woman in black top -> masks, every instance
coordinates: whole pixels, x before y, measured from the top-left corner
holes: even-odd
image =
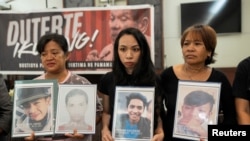
[[[103,128],[102,129],[102,141],[111,141],[113,140],[111,132],[112,132],[112,125],[114,108],[114,104],[115,90],[116,86],[138,86],[142,87],[151,86],[156,86],[156,75],[154,70],[154,66],[152,62],[150,52],[150,48],[144,35],[138,29],[134,28],[128,28],[121,31],[115,41],[114,46],[114,55],[112,71],[107,73],[102,77],[98,86],[98,90],[100,95],[102,95],[103,101],[103,107],[104,107],[102,119]],[[155,127],[153,140],[161,141],[164,135],[163,133],[161,121],[160,117],[155,114],[158,117],[155,117]],[[154,108],[159,108],[156,104]],[[156,94],[155,99],[159,98]],[[157,113],[157,110],[154,111]],[[160,102],[154,102],[159,103]]]
[[[205,25],[193,25],[186,29],[183,33],[181,40],[181,45],[184,62],[185,63],[172,66],[165,69],[160,76],[161,86],[164,92],[163,97],[163,102],[166,107],[162,110],[161,115],[163,122],[164,136],[164,141],[179,141],[184,139],[173,138],[173,131],[174,125],[177,95],[178,83],[179,80],[196,81],[217,82],[221,83],[221,89],[219,107],[219,112],[223,112],[224,120],[220,124],[236,124],[236,115],[233,95],[232,94],[232,88],[228,80],[224,74],[215,69],[207,66],[215,62],[214,58],[216,44],[217,42],[216,37],[216,33],[212,27]]]

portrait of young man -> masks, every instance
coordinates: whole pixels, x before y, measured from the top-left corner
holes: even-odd
[[[16,109],[15,113],[15,128],[14,133],[16,134],[20,133],[22,134],[27,133],[29,134],[33,132],[41,132],[39,133],[53,132],[53,116],[51,112],[52,112],[52,103],[51,94],[52,92],[50,87],[24,87],[22,88],[18,88],[17,91],[17,98],[15,102]]]
[[[127,140],[136,139],[146,139],[146,140],[151,138],[153,134],[153,117],[154,101],[151,100],[154,99],[154,89],[152,88],[127,88],[119,87],[117,88],[116,89],[117,93],[115,101],[115,108],[113,124],[114,132],[112,132],[112,136],[116,139],[129,139]],[[131,89],[128,92],[127,89]]]
[[[207,139],[208,135],[208,125],[217,124],[218,111],[219,107],[219,100],[221,84],[216,82],[210,82],[178,81],[178,90],[176,102],[175,117],[174,121],[173,134],[173,138],[178,138],[192,140]]]
[[[56,125],[55,132],[58,133],[70,133],[75,129],[77,129],[78,133],[82,133],[86,134],[91,133],[89,134],[95,133],[95,119],[95,115],[96,85],[60,85],[59,87],[59,91],[57,107]]]
[[[193,91],[186,95],[184,99],[183,105],[181,106],[180,117],[178,120],[177,125],[177,132],[181,134],[189,135],[197,137],[207,137],[207,126],[210,120],[210,116],[212,115],[212,110],[215,102],[214,97],[210,94],[204,91],[196,90],[198,91]]]

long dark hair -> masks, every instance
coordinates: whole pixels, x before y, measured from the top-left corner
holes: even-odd
[[[153,63],[151,59],[150,51],[150,47],[144,35],[139,29],[133,28],[126,28],[119,33],[114,43],[114,58],[113,63],[112,70],[115,76],[115,82],[118,86],[119,85],[129,84],[137,86],[150,86],[154,85],[155,81],[155,72]],[[126,71],[126,70],[119,57],[118,52],[119,41],[121,37],[125,36],[123,35],[132,35],[136,40],[137,41],[140,48],[141,52],[138,62],[133,71],[131,77],[127,77],[129,76]]]

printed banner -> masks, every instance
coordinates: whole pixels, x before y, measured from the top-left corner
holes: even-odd
[[[135,6],[123,6],[101,7],[92,7],[53,9],[47,9],[43,11],[22,12],[6,11],[0,11],[0,25],[1,29],[0,36],[0,73],[7,74],[41,74],[43,71],[43,67],[41,63],[39,54],[36,51],[36,46],[39,39],[42,35],[53,33],[63,34],[67,38],[69,46],[69,50],[71,53],[68,63],[68,68],[76,73],[85,74],[101,74],[111,70],[112,65],[113,49],[112,43],[115,39],[118,33],[123,29],[127,27],[137,27],[144,33],[150,45],[152,60],[154,61],[154,14],[154,7],[150,5],[137,5]]]

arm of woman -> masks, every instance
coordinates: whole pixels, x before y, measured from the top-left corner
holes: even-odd
[[[111,131],[109,129],[110,120],[109,105],[109,96],[99,92],[99,93],[101,96],[103,100],[103,107],[102,122],[102,141],[113,141],[112,134],[111,136]]]
[[[101,98],[101,96],[99,92],[97,95],[97,99],[96,102],[97,100],[96,104],[96,108],[97,106],[96,111],[96,124],[98,124],[101,120],[102,119],[103,105],[100,98]]]
[[[152,141],[163,141],[164,137],[164,134],[162,125],[162,121],[160,117],[160,115],[157,120],[157,124],[158,122],[157,126],[156,130],[155,128],[154,135]]]
[[[249,125],[250,123],[250,102],[248,100],[241,98],[236,98],[235,101],[237,114],[237,118],[238,124],[243,125]]]
[[[154,134],[152,141],[163,141],[164,137],[163,125],[162,120],[160,115],[161,111],[162,101],[163,103],[162,98],[162,90],[160,86],[160,80],[158,76],[156,79],[156,89],[155,104],[155,112],[156,116],[155,116],[157,120],[157,121],[153,123],[158,125],[155,127]]]

